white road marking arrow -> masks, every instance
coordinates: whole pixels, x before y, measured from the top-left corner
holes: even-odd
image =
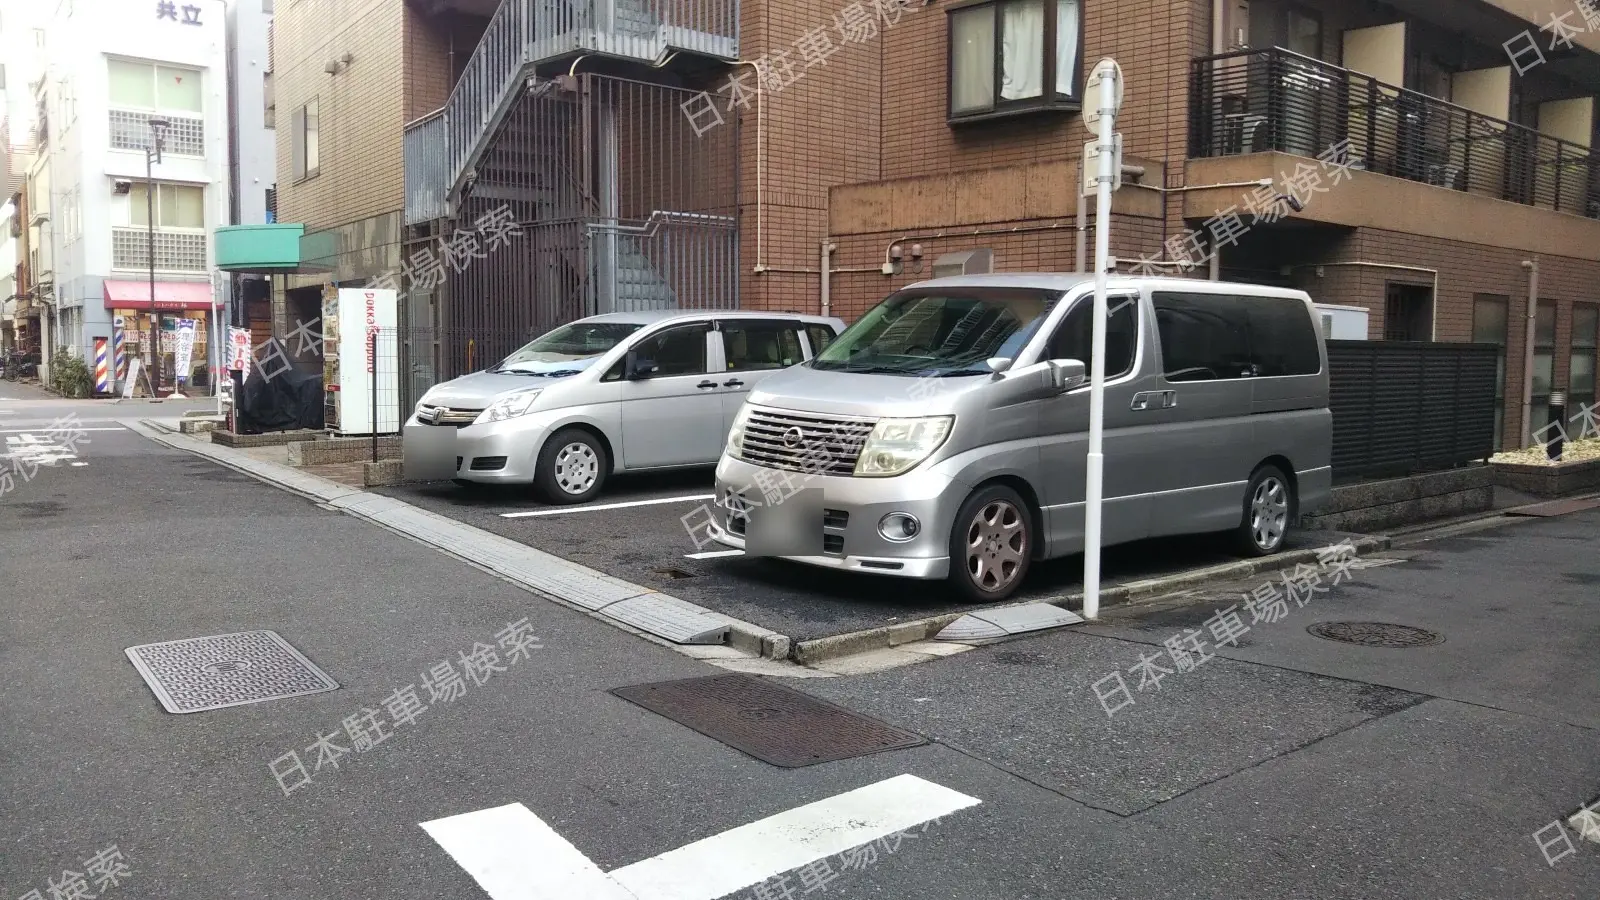
[[[492,900],[715,900],[783,873],[977,804],[982,801],[912,775],[906,774],[786,811],[607,873],[520,803],[435,820],[420,824],[486,891]]]

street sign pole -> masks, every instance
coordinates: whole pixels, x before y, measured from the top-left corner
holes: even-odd
[[[1105,58],[1095,67],[1089,82],[1098,86],[1096,128],[1099,174],[1097,179],[1095,233],[1095,285],[1092,324],[1089,427],[1086,475],[1083,617],[1090,620],[1098,618],[1103,487],[1103,432],[1107,293],[1111,196],[1114,182],[1120,173],[1121,159],[1114,126],[1122,95],[1121,69],[1113,59]]]

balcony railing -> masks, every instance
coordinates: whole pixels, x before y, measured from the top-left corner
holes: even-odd
[[[404,204],[404,219],[407,224],[425,222],[444,217],[448,210],[446,199],[450,172],[447,139],[448,120],[443,109],[406,125],[403,137],[405,195]]]
[[[1315,157],[1348,140],[1351,167],[1452,189],[1600,219],[1600,159],[1588,148],[1276,47],[1201,58],[1191,64],[1190,157],[1212,157],[1271,151]]]
[[[443,134],[445,182],[440,193],[445,195],[459,180],[509,104],[509,94],[524,81],[526,66],[574,53],[595,53],[659,63],[676,50],[732,61],[738,59],[739,0],[502,0],[443,108],[444,125],[435,125],[432,118],[413,123],[408,129],[426,129]],[[407,167],[411,166],[408,143]]]
[[[207,235],[203,232],[162,230],[158,228],[154,233],[155,255],[155,268],[159,271],[189,271],[202,272],[206,270]],[[112,232],[113,268],[143,271],[149,268],[150,235],[148,229],[136,227],[113,227]]]

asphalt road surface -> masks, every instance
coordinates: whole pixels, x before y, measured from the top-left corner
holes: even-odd
[[[1594,898],[1600,891],[1600,844],[1544,851],[1533,834],[1600,793],[1600,713],[1592,649],[1600,644],[1600,514],[1590,512],[1437,543],[1416,559],[1366,571],[1197,667],[1108,717],[1092,685],[1212,612],[1207,602],[979,650],[865,677],[784,679],[784,683],[928,737],[925,745],[800,768],[777,768],[608,693],[612,688],[723,671],[533,595],[407,539],[124,431],[107,429],[0,500],[0,897],[277,898],[743,897],[934,898]],[[186,714],[167,713],[128,658],[130,646],[272,629],[339,684],[337,690]],[[1306,635],[1305,625],[1328,617],[1380,619],[1439,629],[1445,643],[1400,651],[1333,644]],[[523,619],[521,653],[447,701],[424,690],[446,661],[459,673]],[[65,412],[118,429],[116,405],[19,398],[0,382],[0,412],[30,403],[26,428]],[[370,725],[390,714],[390,731],[363,752],[327,753]],[[408,687],[427,705],[407,720],[393,714]],[[309,781],[273,770],[294,751]]]

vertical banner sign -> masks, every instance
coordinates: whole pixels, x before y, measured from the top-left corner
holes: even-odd
[[[95,392],[101,394],[110,393],[112,389],[112,381],[109,354],[108,339],[97,336],[94,340],[95,354]]]
[[[114,319],[113,344],[114,366],[114,379],[116,383],[120,383],[126,378],[126,358],[125,343],[126,337],[125,318],[117,315]]]
[[[251,333],[247,328],[229,327],[228,332],[229,343],[228,368],[232,371],[237,371],[248,377],[251,354]]]
[[[395,359],[398,310],[396,290],[339,289],[338,294],[338,357],[349,364],[339,365],[337,386],[338,430],[350,434],[393,433],[399,431],[398,406],[398,367],[390,361]],[[377,422],[372,421],[375,400],[377,409]]]
[[[174,374],[180,387],[186,384],[190,374],[197,331],[197,321],[193,319],[177,319],[174,340]]]

